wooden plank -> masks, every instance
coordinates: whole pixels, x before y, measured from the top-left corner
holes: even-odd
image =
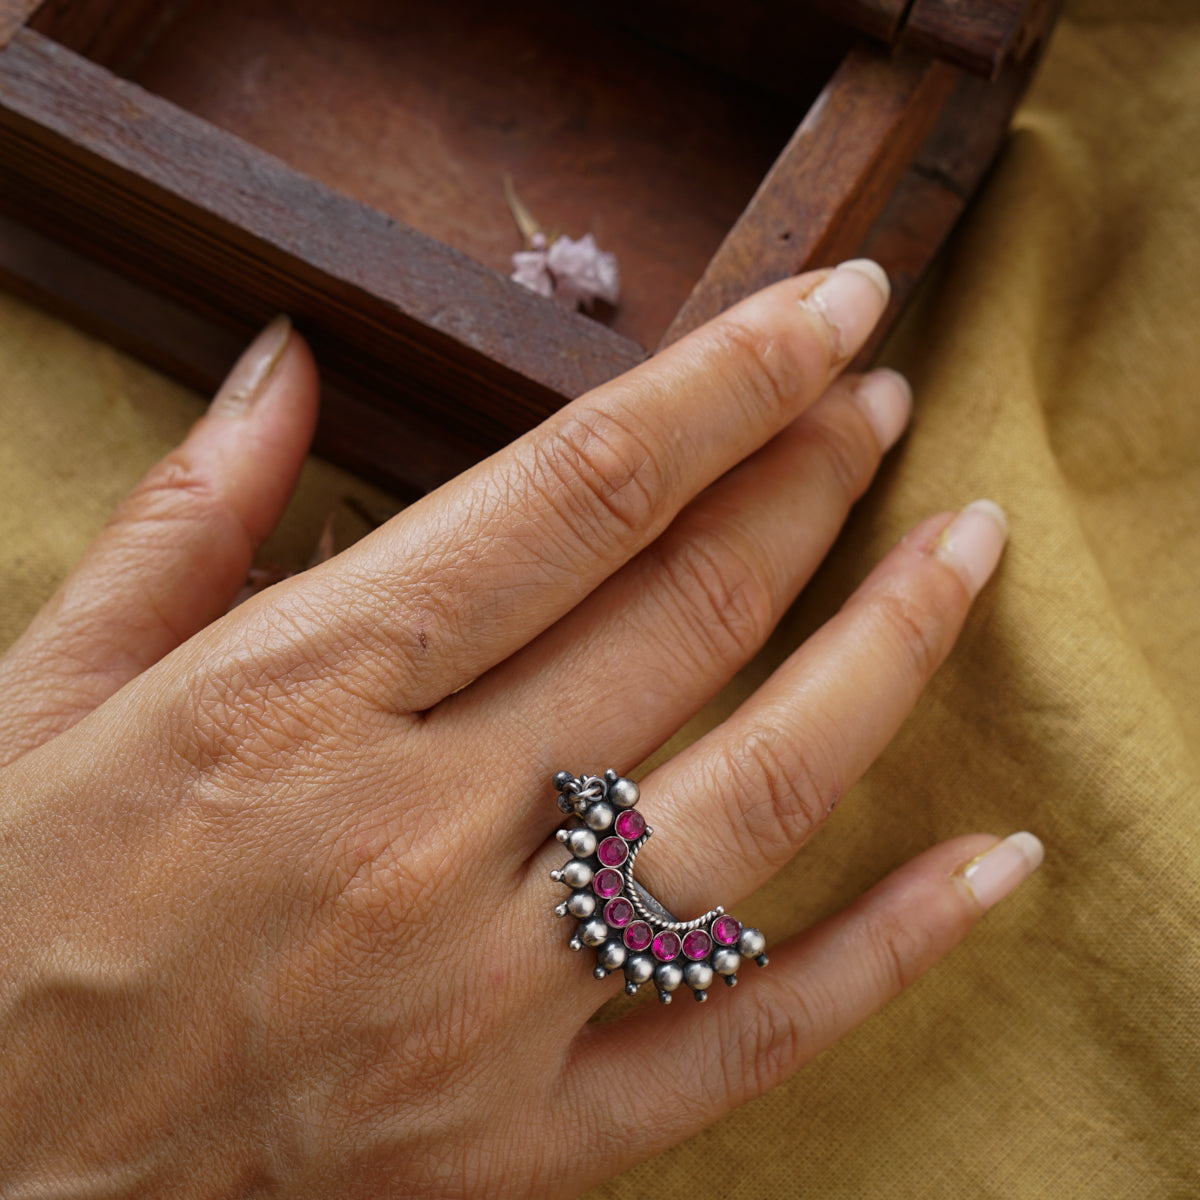
[[[1030,53],[1008,63],[998,80],[992,82],[974,74],[962,73],[938,120],[914,158],[912,165],[863,243],[862,253],[887,265],[893,288],[889,309],[855,362],[861,368],[869,364],[941,247],[975,195],[1005,142],[1013,113],[1027,87],[1044,47],[1044,40],[1030,47]]]
[[[644,359],[642,347],[517,286],[450,249],[299,174],[260,151],[122,80],[35,32],[25,30],[0,55],[0,205],[16,217],[179,301],[239,327],[254,326],[277,310],[292,311],[322,333],[333,367],[370,388],[405,379],[413,404],[449,428],[466,428],[481,444],[500,445],[570,398]]]
[[[164,25],[172,20],[184,0],[41,0],[39,11],[29,23],[30,28],[106,67],[122,72],[156,38]]]
[[[0,0],[0,50],[4,49],[39,7],[40,0]]]
[[[212,396],[227,371],[257,330],[248,327],[235,331],[159,295],[10,219],[0,217],[0,285],[151,365],[206,396]],[[322,403],[314,449],[326,458],[400,494],[417,494],[431,489],[478,460],[486,450],[424,420],[392,396],[367,396],[325,369],[322,362]]]
[[[859,254],[862,239],[878,217],[940,112],[959,75],[956,69],[917,56],[892,57],[864,45],[848,55],[717,252],[662,342],[668,344],[757,289],[815,266],[825,265]]]
[[[1033,7],[1040,7],[1039,0],[978,0],[974,3],[965,3],[961,0],[914,0],[904,27],[903,44],[915,51],[934,55],[989,79],[996,78],[1004,63],[1012,54]]]

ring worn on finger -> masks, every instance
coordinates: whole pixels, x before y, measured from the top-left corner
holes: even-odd
[[[585,945],[596,949],[595,977],[601,979],[623,966],[628,994],[635,995],[641,985],[653,981],[661,1003],[670,1003],[674,991],[683,983],[691,988],[697,1001],[707,1000],[707,990],[717,975],[734,987],[742,957],[754,958],[760,967],[768,964],[764,937],[758,929],[744,926],[719,905],[691,921],[679,921],[633,877],[634,863],[653,831],[635,808],[641,795],[637,783],[610,769],[599,775],[574,776],[564,770],[553,776],[560,809],[580,820],[559,830],[556,836],[574,856],[563,868],[552,872],[552,879],[572,889],[571,895],[554,909],[558,917],[573,916],[580,922],[569,946],[579,952]]]

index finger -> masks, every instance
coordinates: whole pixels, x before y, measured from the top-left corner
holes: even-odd
[[[581,397],[496,455],[432,493],[339,559],[338,574],[327,576],[346,634],[369,651],[380,702],[412,712],[425,710],[528,643],[657,536],[692,497],[780,431],[816,399],[861,346],[885,308],[889,287],[883,270],[868,259],[782,281],[742,302],[626,375]]]

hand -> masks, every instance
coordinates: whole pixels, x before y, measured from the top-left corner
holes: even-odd
[[[148,475],[0,667],[0,1044],[0,1192],[22,1195],[347,1196],[567,1196],[687,1136],[788,1076],[934,963],[1037,864],[1037,839],[968,835],[925,852],[839,915],[772,949],[771,965],[704,1003],[647,1004],[615,1023],[587,1020],[620,986],[621,972],[599,983],[550,910],[567,894],[548,874],[566,861],[550,777],[637,765],[748,660],[813,571],[908,416],[907,386],[891,371],[839,377],[886,303],[881,272],[861,263],[776,284],[622,378],[579,399],[513,445],[431,494],[345,553],[224,613],[292,486],[313,427],[317,376],[308,349],[284,321],[267,327],[182,446]],[[887,742],[950,647],[1003,546],[1003,521],[987,503],[925,520],[883,560],[846,605],[721,726],[642,780],[641,810],[660,831],[638,863],[638,877],[681,916],[740,901],[797,852]]]

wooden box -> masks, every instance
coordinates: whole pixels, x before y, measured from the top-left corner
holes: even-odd
[[[824,0],[820,5],[768,0],[658,0],[399,3],[373,0],[0,0],[0,281],[208,392],[252,333],[278,311],[288,311],[312,342],[327,379],[318,448],[333,459],[403,492],[429,488],[511,439],[573,396],[612,377],[756,288],[804,269],[867,253],[883,262],[895,282],[892,320],[992,162],[1054,12],[1049,0]],[[590,230],[621,262],[621,301],[589,317],[534,294],[507,278],[521,238],[505,200],[505,176],[544,224],[577,237]]]

